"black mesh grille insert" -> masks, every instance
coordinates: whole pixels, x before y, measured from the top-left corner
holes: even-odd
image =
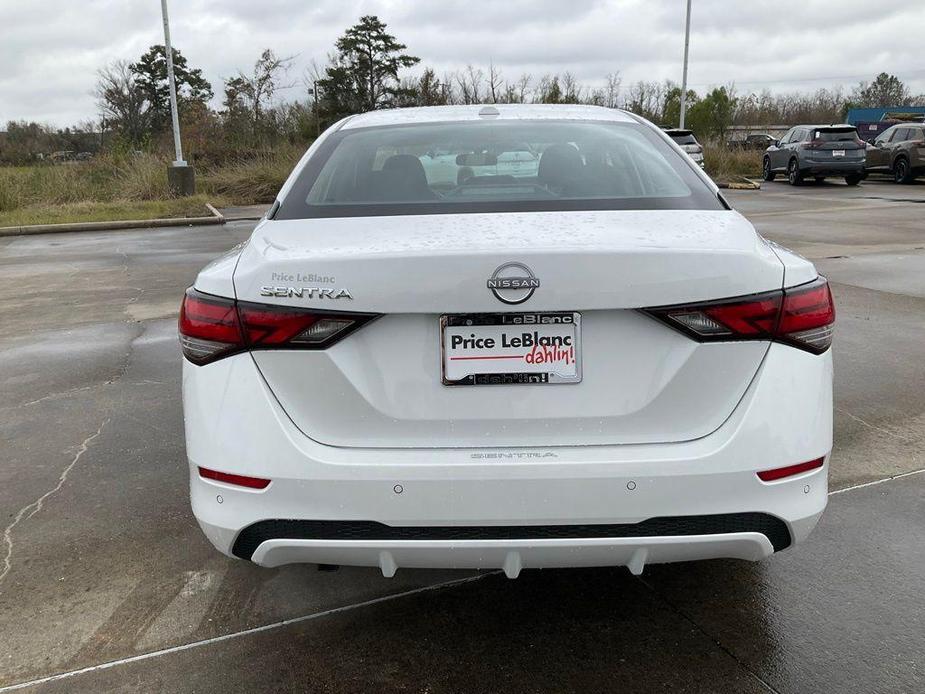
[[[767,537],[776,552],[784,549],[792,543],[789,531],[782,520],[764,513],[735,513],[697,516],[659,517],[633,524],[535,525],[519,526],[390,526],[371,521],[270,520],[259,522],[245,528],[236,539],[232,551],[235,556],[249,560],[261,542],[273,539],[378,540],[505,540],[638,537],[712,535],[746,532],[759,532]]]

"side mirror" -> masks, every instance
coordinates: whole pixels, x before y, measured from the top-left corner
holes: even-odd
[[[777,139],[773,140],[773,146],[778,147],[782,146],[781,145],[781,140]]]

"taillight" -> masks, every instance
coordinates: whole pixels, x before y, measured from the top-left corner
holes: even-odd
[[[195,364],[201,365],[238,352],[254,349],[325,349],[374,318],[377,314],[365,314],[323,311],[244,302],[204,294],[191,288],[186,293],[180,310],[179,329],[181,346],[184,356]]]
[[[800,145],[802,149],[817,149],[823,145],[823,140],[819,139],[815,139],[808,142],[805,142]]]
[[[181,349],[185,357],[195,364],[204,364],[224,356],[241,351],[245,348],[234,300],[203,294],[192,289],[187,290],[181,305],[178,325]]]
[[[784,290],[780,321],[777,328],[775,339],[817,353],[823,352],[831,346],[834,332],[835,314],[835,307],[829,286],[824,278],[820,278],[810,284]]]
[[[647,313],[700,341],[772,340],[785,343],[818,354],[829,348],[832,342],[835,317],[834,302],[826,280],[820,276],[814,282],[788,289],[712,302],[645,309]]]

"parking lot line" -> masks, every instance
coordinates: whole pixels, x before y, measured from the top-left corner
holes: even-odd
[[[831,491],[827,494],[830,496],[854,490],[877,485],[887,482],[906,477],[925,473],[925,468],[914,470],[896,474],[885,478],[859,484]]]
[[[119,666],[177,653],[242,637],[276,629],[303,622],[309,621],[422,593],[462,585],[501,573],[500,571],[490,571],[473,576],[447,581],[342,606],[218,636],[119,659],[1,687],[0,694],[71,678],[79,675],[113,668]]]
[[[888,203],[886,204],[864,205],[842,205],[830,207],[826,207],[786,210],[763,212],[750,212],[746,215],[749,219],[754,218],[759,218],[783,216],[791,216],[807,214],[828,213],[836,212],[841,213],[853,212],[858,210],[885,209],[893,209],[900,206],[910,206],[915,203]]]

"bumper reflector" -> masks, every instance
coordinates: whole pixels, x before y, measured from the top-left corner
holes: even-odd
[[[825,459],[824,456],[810,461],[774,469],[757,472],[758,477],[763,481],[767,482],[774,481],[799,474],[822,467]]]
[[[264,489],[270,484],[270,480],[216,471],[207,468],[199,467],[199,473],[202,478],[208,479],[233,485],[256,489]]]

